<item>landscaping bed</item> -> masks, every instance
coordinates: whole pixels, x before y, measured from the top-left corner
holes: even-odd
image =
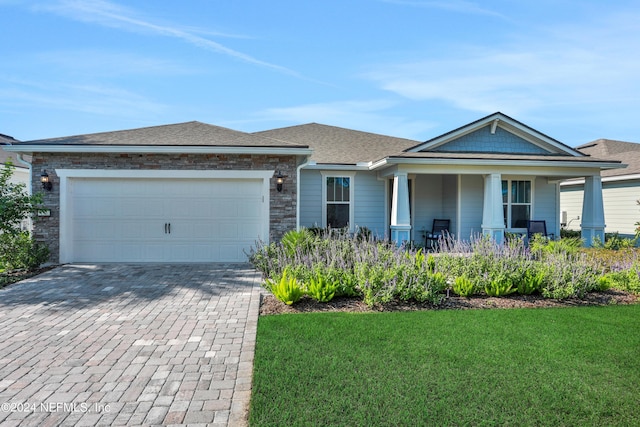
[[[580,239],[564,239],[557,241],[535,238],[529,241],[510,239],[500,244],[484,236],[479,236],[469,241],[446,240],[439,243],[439,253],[427,253],[422,249],[409,246],[402,246],[357,235],[352,237],[344,234],[314,234],[305,229],[286,233],[280,243],[259,244],[249,258],[256,268],[263,273],[265,291],[261,311],[262,315],[271,314],[320,311],[405,311],[410,310],[526,307],[560,307],[564,306],[629,304],[637,301],[640,293],[640,258],[636,249],[628,248],[618,251],[606,249],[584,250]]]
[[[304,297],[294,305],[286,305],[271,294],[264,294],[261,301],[260,312],[261,316],[292,313],[327,312],[376,312],[399,311],[434,310],[452,309],[457,310],[467,309],[516,308],[538,308],[561,307],[623,305],[638,303],[639,297],[631,293],[614,289],[605,291],[588,293],[584,298],[571,298],[563,300],[556,300],[545,298],[541,295],[511,295],[504,297],[477,296],[468,298],[451,295],[439,304],[426,303],[419,303],[414,301],[402,302],[393,302],[383,305],[372,307],[367,306],[361,299],[350,297],[338,297],[328,302],[322,303],[310,297]]]
[[[49,265],[51,266],[42,267],[34,269],[28,270],[20,270],[4,271],[0,272],[0,289],[11,284],[24,280],[29,278],[43,273],[57,267],[57,265]]]

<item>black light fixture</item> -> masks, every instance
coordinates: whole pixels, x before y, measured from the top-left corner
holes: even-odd
[[[283,188],[283,184],[286,177],[287,176],[282,175],[281,171],[277,171],[275,176],[276,180],[276,188],[278,192],[281,192]]]
[[[40,176],[40,181],[42,184],[43,189],[50,191],[52,190],[52,184],[50,181],[49,176],[46,171],[45,169],[42,174]]]

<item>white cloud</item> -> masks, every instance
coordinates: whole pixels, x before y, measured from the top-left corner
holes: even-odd
[[[519,41],[489,48],[477,46],[451,47],[452,55],[428,58],[424,60],[377,66],[365,76],[378,83],[381,88],[415,101],[441,101],[461,109],[486,113],[497,111],[518,115],[535,110],[561,105],[580,109],[590,105],[601,107],[607,105],[623,108],[628,105],[637,106],[637,100],[640,95],[640,58],[637,54],[640,49],[640,39],[629,36],[631,28],[635,28],[634,34],[638,33],[638,15],[632,20],[628,15],[607,17],[607,27],[594,29],[591,25],[546,29]]]
[[[89,75],[93,77],[100,76],[141,75],[177,75],[192,74],[200,71],[188,68],[168,60],[142,56],[124,52],[109,52],[102,50],[98,51],[88,50],[63,50],[51,51],[37,54],[35,58],[39,66],[43,65],[48,68],[57,67],[64,70],[68,74],[74,74]],[[29,61],[30,58],[24,58],[20,61]]]
[[[140,32],[179,39],[194,46],[228,56],[255,65],[272,69],[279,72],[297,77],[301,77],[297,72],[282,66],[257,59],[251,56],[227,47],[219,43],[199,35],[203,31],[198,30],[194,31],[174,25],[159,24],[137,17],[134,11],[114,3],[102,0],[61,0],[53,4],[37,6],[36,9],[55,13],[73,19],[85,22],[95,23],[104,26],[135,32]]]
[[[152,117],[167,111],[169,107],[139,94],[130,91],[104,85],[79,85],[51,82],[36,82],[12,79],[4,79],[5,83],[0,88],[0,105],[5,105],[9,107],[25,107],[31,109],[49,108],[107,116],[127,118],[132,117]]]

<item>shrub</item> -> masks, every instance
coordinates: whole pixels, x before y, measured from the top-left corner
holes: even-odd
[[[543,269],[535,270],[531,269],[527,270],[521,278],[517,285],[517,290],[519,294],[524,295],[528,295],[532,294],[541,290],[544,284],[545,278],[545,273]]]
[[[531,253],[535,255],[537,259],[542,260],[547,256],[551,254],[577,254],[582,246],[582,240],[578,238],[566,238],[559,240],[551,240],[539,235],[534,235],[529,242],[529,246]]]
[[[0,234],[0,263],[6,270],[23,269],[31,270],[37,268],[48,260],[49,256],[49,251],[48,247],[41,243],[35,241],[28,232],[23,231],[15,234],[6,233]]]
[[[498,297],[511,294],[517,291],[513,289],[513,285],[511,281],[506,275],[500,274],[488,281],[484,288],[487,295],[489,296]]]
[[[599,277],[597,282],[598,284],[597,289],[601,291],[604,291],[609,289],[613,287],[614,285],[614,281],[610,275],[612,273],[610,273]]]
[[[601,275],[601,271],[599,271],[588,263],[584,254],[573,255],[559,253],[561,254],[552,254],[546,257],[544,265],[546,280],[541,290],[543,297],[558,299],[565,299],[571,297],[583,297],[586,293],[597,289],[597,280]]]
[[[561,228],[560,233],[561,240],[562,239],[567,238],[574,239],[578,238],[579,240],[581,237],[581,231],[577,230],[571,230],[563,228]]]
[[[605,235],[605,241],[604,248],[612,250],[619,250],[625,248],[632,248],[636,246],[637,238],[632,239],[630,238],[621,238],[617,232],[615,233]]]
[[[300,230],[291,230],[284,234],[281,240],[281,243],[288,256],[294,256],[298,249],[304,253],[307,253],[313,245],[314,237],[312,232],[305,228],[301,228]]]
[[[604,276],[610,287],[629,292],[637,294],[640,294],[640,266],[638,263],[634,263],[631,267],[625,270],[610,272]]]
[[[307,293],[313,298],[320,302],[327,302],[333,299],[335,295],[338,288],[338,283],[332,281],[324,277],[320,273],[315,277],[310,279],[307,286]]]
[[[286,268],[283,272],[279,281],[267,279],[264,281],[267,287],[277,299],[288,305],[291,305],[300,300],[304,293],[295,278],[290,276],[289,270]]]
[[[457,294],[464,297],[468,297],[472,295],[476,292],[476,287],[474,281],[467,277],[463,275],[454,279],[452,290]]]
[[[363,263],[359,263],[356,267],[356,277],[362,289],[364,303],[370,307],[379,304],[384,304],[393,300],[394,295],[398,295],[396,287],[398,279],[398,273],[402,274],[398,266],[375,265],[370,265]]]

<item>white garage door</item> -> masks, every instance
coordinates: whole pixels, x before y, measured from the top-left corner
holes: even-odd
[[[268,230],[268,215],[265,211],[263,196],[263,183],[261,179],[160,179],[77,178],[69,180],[66,188],[70,217],[69,221],[70,259],[74,262],[245,262],[247,258],[244,252],[254,245],[257,239],[265,239],[264,230]]]

